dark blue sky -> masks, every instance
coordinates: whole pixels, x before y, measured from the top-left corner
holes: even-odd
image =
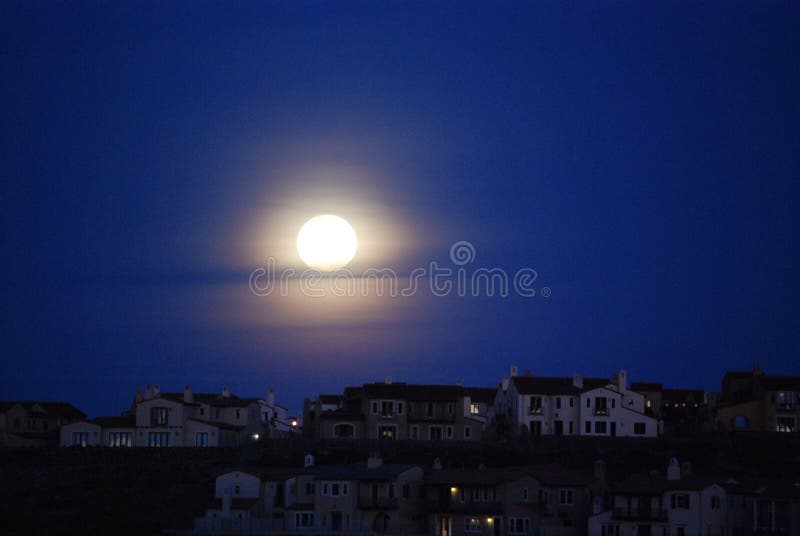
[[[632,379],[659,380],[671,386],[718,388],[723,370],[761,364],[768,373],[798,373],[798,195],[800,191],[800,6],[789,2],[726,3],[701,7],[688,4],[490,3],[228,4],[165,7],[156,3],[5,3],[0,8],[0,203],[2,223],[2,398],[67,399],[94,415],[122,411],[137,385],[156,382],[166,389],[218,390],[224,383],[237,393],[255,395],[274,385],[281,401],[298,410],[302,397],[392,375],[396,380],[493,384],[512,362],[543,375],[607,375],[624,366]],[[297,220],[328,212],[346,215],[383,265],[403,271],[447,258],[451,242],[468,239],[478,251],[474,267],[534,268],[553,294],[548,299],[427,297],[378,301],[365,309],[343,303],[297,307],[248,294],[248,273],[272,253],[269,245],[294,241]]]

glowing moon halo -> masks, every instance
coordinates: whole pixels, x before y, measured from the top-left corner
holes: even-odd
[[[357,237],[353,228],[345,219],[335,215],[326,214],[316,216],[307,221],[301,228],[297,237],[297,251],[304,263],[310,267],[323,271],[331,271],[346,266],[355,255],[358,245]]]

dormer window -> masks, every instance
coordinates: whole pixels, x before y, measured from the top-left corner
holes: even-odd
[[[166,426],[168,423],[168,408],[164,407],[155,407],[151,409],[151,426]]]

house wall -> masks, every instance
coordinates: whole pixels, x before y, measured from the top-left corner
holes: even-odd
[[[100,426],[83,421],[73,423],[62,426],[59,433],[59,445],[67,447],[73,446],[73,433],[78,432],[85,432],[89,434],[87,444],[87,446],[99,446],[104,444]]]

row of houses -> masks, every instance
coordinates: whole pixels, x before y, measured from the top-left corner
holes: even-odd
[[[90,418],[70,404],[61,402],[0,402],[0,446],[59,444],[63,446],[186,447],[228,446],[301,432],[310,440],[353,440],[478,441],[506,437],[550,435],[653,438],[664,434],[727,430],[797,432],[800,415],[800,376],[767,376],[758,365],[751,371],[729,371],[723,377],[721,393],[714,393],[696,389],[671,389],[654,382],[628,382],[626,371],[621,369],[607,378],[536,376],[512,366],[508,374],[494,387],[466,387],[459,382],[449,385],[426,385],[386,381],[345,388],[341,394],[323,394],[304,401],[302,416],[290,417],[286,408],[276,402],[272,389],[262,397],[238,397],[225,387],[218,393],[194,393],[188,384],[182,392],[161,392],[158,385],[137,389],[130,407],[118,415]]]
[[[282,533],[413,534],[439,536],[714,536],[800,533],[800,478],[779,480],[740,480],[730,477],[696,476],[691,473],[691,464],[672,459],[665,472],[632,475],[618,482],[608,482],[604,462],[596,461],[592,473],[553,464],[495,468],[443,468],[438,460],[429,468],[411,464],[386,464],[377,455],[360,464],[316,467],[313,456],[308,454],[303,468],[236,468],[217,476],[213,496],[203,516],[195,519],[195,533]]]

